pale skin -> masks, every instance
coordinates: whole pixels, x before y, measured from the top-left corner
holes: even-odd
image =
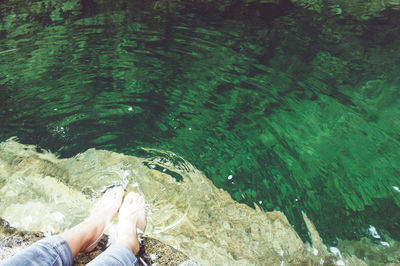
[[[144,198],[137,193],[131,192],[126,195],[124,201],[122,202],[124,191],[120,186],[109,190],[103,195],[93,207],[89,216],[85,221],[62,233],[60,235],[68,244],[72,252],[74,259],[79,252],[90,252],[95,248],[99,239],[103,232],[106,225],[119,210],[119,216],[117,230],[116,242],[124,245],[131,249],[136,256],[140,248],[137,236],[137,227],[143,232],[146,226],[145,203]]]

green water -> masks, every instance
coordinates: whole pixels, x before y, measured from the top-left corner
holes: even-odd
[[[305,211],[326,241],[334,244],[336,238],[353,239],[367,236],[379,242],[389,236],[400,241],[400,77],[400,47],[399,12],[386,13],[380,18],[361,23],[337,17],[325,17],[300,9],[282,9],[273,17],[231,14],[165,13],[144,5],[102,7],[84,6],[80,9],[62,12],[24,3],[0,3],[1,17],[0,38],[0,140],[17,135],[22,143],[31,143],[50,150],[62,157],[69,157],[93,147],[137,156],[140,147],[159,148],[177,153],[203,171],[217,186],[229,192],[235,200],[267,210],[282,210],[304,239],[308,236],[300,214]],[[380,236],[374,239],[369,230],[370,224],[376,228]]]

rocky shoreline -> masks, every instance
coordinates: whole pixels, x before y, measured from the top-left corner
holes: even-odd
[[[324,244],[314,226],[303,212],[303,217],[310,233],[312,244],[303,242],[294,230],[283,213],[277,211],[271,212],[264,212],[233,201],[229,194],[217,188],[200,172],[181,158],[182,163],[177,165],[164,161],[170,156],[166,153],[162,162],[158,156],[150,160],[111,152],[91,149],[70,159],[59,159],[50,153],[37,153],[34,146],[27,146],[10,140],[0,145],[0,180],[4,180],[1,190],[3,194],[1,216],[9,222],[1,219],[0,244],[0,259],[2,260],[45,236],[40,231],[55,234],[71,227],[84,217],[84,211],[92,203],[87,199],[89,187],[95,193],[110,184],[123,184],[127,182],[126,192],[139,188],[149,204],[147,229],[140,260],[148,265],[197,265],[189,257],[208,265],[279,265],[283,263],[317,265],[322,261],[324,265],[340,265],[345,262],[354,265],[366,265],[363,261],[352,255],[332,253]],[[171,176],[147,167],[145,163],[160,165],[182,175],[184,181],[178,182]],[[77,258],[77,264],[86,262],[102,252],[106,246],[107,241],[103,240],[93,252]],[[26,231],[19,231],[11,227],[9,223],[16,227],[25,228]],[[84,188],[85,195],[77,188]]]

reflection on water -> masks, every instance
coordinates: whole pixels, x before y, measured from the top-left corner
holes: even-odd
[[[139,147],[149,147],[172,151],[179,154],[205,172],[215,185],[228,191],[234,199],[252,206],[256,203],[263,210],[282,210],[304,239],[308,234],[300,211],[305,211],[326,241],[335,243],[336,237],[355,239],[370,235],[368,228],[374,226],[386,242],[385,235],[400,239],[400,193],[393,187],[399,187],[399,95],[398,62],[400,53],[395,20],[387,19],[386,23],[344,24],[334,18],[325,19],[297,10],[273,21],[221,19],[203,19],[195,15],[166,17],[156,13],[139,13],[134,17],[131,12],[121,11],[85,14],[56,22],[31,21],[7,12],[4,7],[0,46],[0,124],[1,140],[17,135],[23,142],[33,143],[67,157],[94,147],[137,156],[140,152]]]

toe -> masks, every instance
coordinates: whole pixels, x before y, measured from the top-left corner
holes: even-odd
[[[132,204],[133,204],[134,200],[134,196],[135,196],[133,192],[129,192],[131,193],[128,193],[125,197],[121,207],[121,210],[130,209]]]
[[[137,200],[137,204],[139,207],[143,207],[145,203],[144,197],[140,195],[139,196]]]
[[[114,199],[122,199],[124,193],[124,189],[121,187],[117,187],[112,191],[113,193]]]
[[[129,196],[128,200],[128,204],[132,205],[136,201],[136,197],[137,193],[131,192],[127,195]]]
[[[118,207],[118,209],[121,205],[124,192],[124,189],[121,187],[116,187],[111,189],[104,194],[104,199],[103,203],[108,202],[112,203],[113,207]]]

